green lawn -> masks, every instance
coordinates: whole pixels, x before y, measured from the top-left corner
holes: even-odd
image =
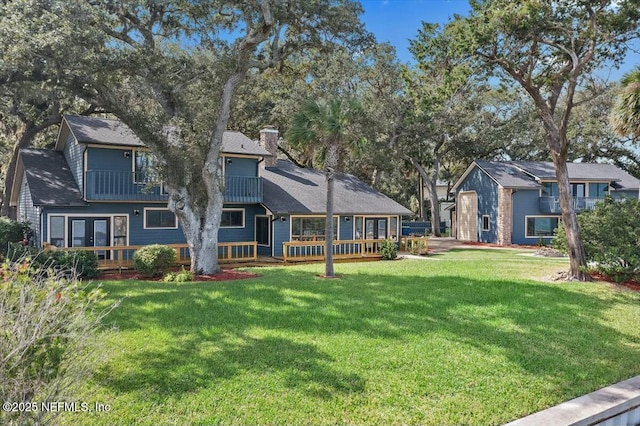
[[[68,413],[61,419],[67,424],[419,424],[499,424],[627,378],[640,374],[640,294],[599,283],[547,283],[535,280],[567,266],[563,261],[525,257],[514,251],[488,250],[459,250],[423,260],[337,264],[340,281],[317,278],[324,266],[312,265],[256,269],[261,278],[224,283],[171,284],[128,281],[107,282],[104,286],[111,300],[123,298],[123,304],[107,318],[120,329],[103,333],[109,356],[78,400],[110,404],[110,413]]]

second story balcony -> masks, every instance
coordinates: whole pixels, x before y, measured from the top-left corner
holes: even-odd
[[[559,197],[549,196],[544,196],[539,198],[539,208],[542,213],[561,213]],[[573,197],[573,203],[575,211],[578,212],[584,210],[590,210],[594,208],[597,202],[603,201],[604,197]]]
[[[85,174],[86,197],[87,201],[168,201],[168,194],[164,191],[161,183],[143,179],[134,172],[128,171],[96,170],[88,170]],[[257,177],[233,176],[226,176],[224,199],[226,203],[261,203],[263,187],[261,178]]]

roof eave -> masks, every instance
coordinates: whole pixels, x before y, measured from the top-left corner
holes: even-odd
[[[11,196],[8,204],[12,207],[17,207],[18,205],[19,195],[20,189],[24,175],[24,165],[22,159],[20,154],[17,159],[13,182]]]

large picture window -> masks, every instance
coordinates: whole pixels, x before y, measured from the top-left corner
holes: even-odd
[[[558,227],[559,221],[559,216],[553,217],[526,217],[526,237],[532,238],[545,237],[553,236],[554,230]]]
[[[291,241],[325,241],[325,217],[292,217],[291,222]],[[334,240],[338,238],[338,218],[333,216],[333,224]]]
[[[144,214],[144,229],[173,229],[177,228],[177,219],[174,213],[166,209],[145,209]]]
[[[223,209],[220,226],[222,228],[244,228],[244,209]]]

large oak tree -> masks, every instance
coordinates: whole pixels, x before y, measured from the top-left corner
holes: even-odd
[[[545,130],[545,138],[556,170],[562,214],[562,221],[566,231],[570,261],[570,276],[580,280],[587,280],[588,276],[581,267],[586,265],[585,254],[580,238],[566,165],[570,144],[567,134],[568,124],[574,108],[588,98],[575,98],[577,92],[587,93],[596,70],[608,61],[617,64],[623,57],[627,41],[637,36],[640,13],[640,0],[580,0],[564,1],[542,0],[523,0],[516,2],[508,0],[475,0],[471,2],[472,10],[467,18],[457,17],[448,26],[459,53],[494,72],[496,76],[516,83],[530,96]]]
[[[329,53],[333,45],[362,46],[370,41],[358,17],[362,6],[350,0],[320,0],[312,2],[276,0],[256,0],[237,2],[218,0],[162,0],[116,1],[10,0],[4,5],[0,17],[0,44],[12,46],[5,55],[6,61],[0,83],[33,79],[32,69],[42,69],[41,74],[90,103],[105,108],[127,124],[155,155],[158,169],[169,193],[169,207],[179,218],[191,252],[191,270],[198,273],[213,273],[219,270],[217,255],[218,231],[223,204],[224,180],[219,160],[222,138],[230,117],[235,92],[249,74],[275,66],[292,54],[303,55],[306,49],[317,48]]]

